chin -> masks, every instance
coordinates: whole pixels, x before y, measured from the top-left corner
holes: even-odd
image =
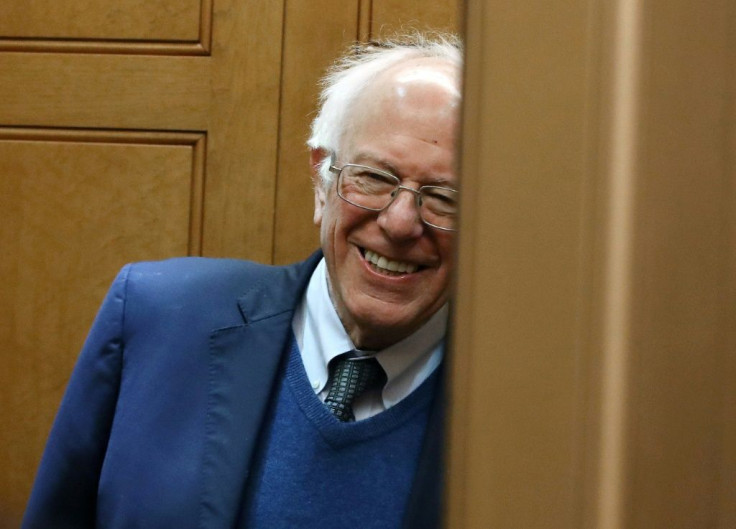
[[[364,307],[358,312],[353,312],[353,319],[359,332],[357,334],[366,338],[375,338],[371,341],[383,341],[388,340],[392,343],[399,341],[418,329],[431,315],[424,317],[413,313],[408,315],[405,311],[405,306],[397,307],[395,303],[378,302]]]

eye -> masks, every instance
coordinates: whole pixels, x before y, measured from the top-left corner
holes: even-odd
[[[448,188],[429,186],[422,187],[422,195],[427,199],[454,206],[457,202],[457,197],[458,191]]]
[[[366,181],[370,185],[384,185],[395,186],[396,182],[393,178],[386,174],[379,173],[373,171],[367,168],[361,170],[358,174],[358,176]]]
[[[432,186],[426,186],[421,189],[423,205],[435,213],[445,215],[454,215],[457,211],[458,191],[448,188]]]
[[[346,166],[345,185],[353,187],[355,191],[367,194],[387,194],[392,192],[398,183],[396,179],[391,175],[366,166]]]

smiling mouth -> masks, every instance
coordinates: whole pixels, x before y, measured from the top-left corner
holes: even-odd
[[[391,260],[375,252],[361,248],[361,252],[365,260],[370,263],[372,269],[379,273],[391,276],[397,276],[414,273],[422,267],[412,263]]]

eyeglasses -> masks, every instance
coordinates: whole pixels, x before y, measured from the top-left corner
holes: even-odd
[[[399,178],[390,173],[367,166],[352,164],[346,164],[341,167],[330,165],[329,170],[337,175],[337,193],[340,198],[351,204],[363,209],[379,212],[390,206],[403,189],[413,193],[421,220],[426,224],[434,228],[447,231],[457,231],[458,191],[447,187],[429,185],[421,186],[418,190],[402,185]]]

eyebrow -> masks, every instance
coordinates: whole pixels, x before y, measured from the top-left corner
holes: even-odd
[[[388,172],[397,177],[403,180],[402,172],[398,168],[388,161],[382,158],[377,157],[369,153],[357,153],[354,163],[360,165],[365,165]],[[421,183],[422,187],[428,185],[446,187],[452,189],[458,189],[457,182],[452,181],[447,178],[431,176]]]

